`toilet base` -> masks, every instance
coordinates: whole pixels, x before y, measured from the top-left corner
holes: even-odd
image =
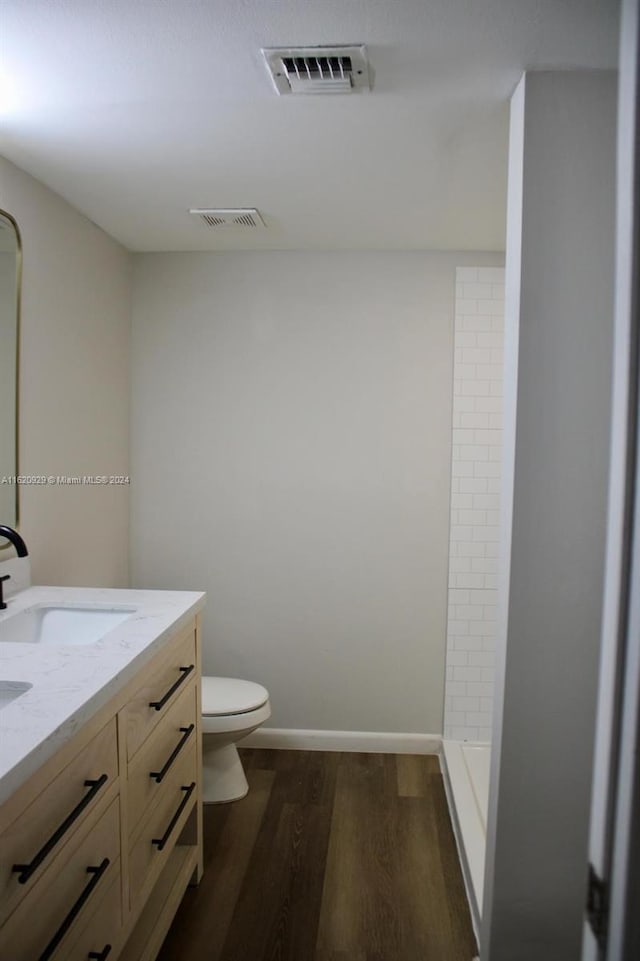
[[[237,749],[234,743],[219,746],[215,743],[207,745],[208,738],[205,734],[203,741],[203,803],[223,803],[243,798],[248,792],[249,787]]]

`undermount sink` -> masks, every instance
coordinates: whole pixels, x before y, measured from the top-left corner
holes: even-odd
[[[1,710],[32,688],[32,684],[24,682],[6,681],[0,679],[0,710]]]
[[[115,627],[125,621],[135,613],[135,608],[66,607],[64,606],[42,605],[27,609],[0,622],[0,642],[41,644],[54,646],[75,645],[87,645],[97,642]]]

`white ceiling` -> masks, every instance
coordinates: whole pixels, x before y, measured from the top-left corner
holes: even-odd
[[[504,244],[508,99],[524,68],[612,67],[617,62],[617,1],[613,0],[0,0],[0,152],[54,189],[131,250],[362,248],[500,250]],[[262,46],[323,44],[366,43],[375,75],[373,93],[347,96],[277,97],[259,53]],[[186,213],[189,207],[258,207],[269,227],[266,231],[213,232]]]

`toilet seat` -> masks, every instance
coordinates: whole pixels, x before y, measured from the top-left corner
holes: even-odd
[[[233,678],[202,676],[202,717],[216,717],[242,715],[261,709],[268,702],[269,696],[268,691],[261,685],[254,682]]]
[[[221,715],[202,714],[202,734],[234,734],[239,736],[244,736],[259,726],[271,716],[271,707],[268,699],[265,704],[255,710],[231,714]]]

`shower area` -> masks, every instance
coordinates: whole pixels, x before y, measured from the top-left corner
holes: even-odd
[[[494,681],[499,562],[499,531],[503,436],[504,268],[463,267],[456,270],[453,419],[444,732],[442,763],[447,797],[475,928],[478,932],[482,912],[482,892],[484,875]]]

